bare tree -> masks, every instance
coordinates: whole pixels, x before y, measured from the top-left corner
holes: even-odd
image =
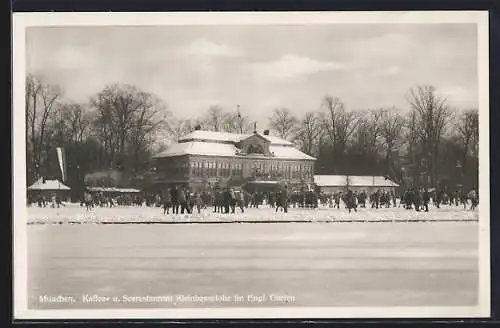
[[[48,123],[51,114],[58,105],[62,95],[62,90],[57,86],[51,85],[47,83],[40,77],[30,74],[26,78],[26,93],[25,97],[26,107],[26,134],[27,140],[31,154],[31,166],[34,176],[39,174],[39,168],[42,164],[44,150],[47,151],[48,147],[45,143],[46,139]]]
[[[50,139],[58,144],[73,143],[82,143],[90,133],[91,113],[85,110],[83,105],[70,103],[62,103],[57,110],[52,112],[49,122],[50,126],[49,130],[51,134],[51,138]]]
[[[239,118],[238,118],[236,113],[223,113],[223,120],[222,124],[221,131],[229,133],[240,133]]]
[[[217,132],[222,131],[224,126],[224,123],[227,122],[227,115],[220,106],[214,105],[209,108],[206,118],[206,125],[209,130]]]
[[[321,113],[322,126],[325,130],[326,136],[332,144],[334,152],[336,155],[344,154],[347,146],[347,144],[360,122],[359,117],[360,115],[353,112],[346,111],[343,103],[337,97],[325,96],[323,103],[324,112]]]
[[[358,152],[371,156],[375,156],[378,152],[381,146],[382,128],[381,122],[383,113],[382,110],[368,110],[363,112],[359,112],[359,115],[357,127],[354,132],[355,140],[354,139],[355,148],[357,148]]]
[[[408,101],[412,109],[415,113],[417,121],[417,133],[421,142],[424,156],[428,158],[429,170],[432,186],[437,182],[437,167],[439,156],[439,146],[446,127],[452,118],[452,114],[446,105],[446,99],[437,95],[434,86],[419,86],[410,90],[408,97]]]
[[[293,133],[295,133],[297,128],[298,120],[292,113],[288,108],[278,108],[273,111],[272,116],[268,118],[268,122],[270,129],[274,132],[280,137],[284,139],[291,138]]]
[[[137,168],[143,166],[148,162],[141,161],[142,155],[148,154],[152,149],[152,147],[156,141],[159,130],[166,126],[166,121],[167,113],[165,104],[158,98],[155,95],[142,91],[138,94],[141,105],[139,107],[135,117],[134,122],[129,141],[130,147],[133,154],[133,160],[132,167]]]
[[[461,161],[462,167],[466,165],[468,154],[470,154],[475,157],[477,154],[477,149],[479,130],[479,116],[477,110],[467,110],[467,111],[462,112],[455,125],[456,131],[461,144],[461,148],[463,149],[463,153]]]
[[[306,153],[310,155],[315,154],[319,145],[319,140],[322,132],[320,119],[316,113],[312,112],[306,112],[303,118],[299,123],[297,130],[297,134],[294,141],[298,143],[301,150]]]
[[[405,122],[404,117],[399,114],[396,108],[391,108],[382,110],[381,127],[381,133],[383,145],[385,149],[385,158],[388,165],[388,169],[391,176],[396,177],[397,175],[393,166],[393,152],[399,148],[403,142],[402,134]]]
[[[418,141],[418,128],[417,115],[415,111],[410,111],[405,119],[405,122],[403,131],[403,135],[404,139],[408,146],[408,155],[413,164],[416,159],[415,154]]]
[[[193,120],[189,119],[180,119],[172,117],[168,119],[166,129],[167,135],[170,141],[171,142],[175,142],[181,138],[192,132],[194,129],[196,124]]]
[[[139,163],[139,158],[145,159],[141,155],[147,152],[155,141],[158,130],[164,126],[166,114],[166,106],[155,96],[130,85],[113,84],[106,87],[92,99],[91,104],[96,110],[94,124],[95,130],[104,147],[108,167],[118,166],[127,160],[131,168],[135,168]]]

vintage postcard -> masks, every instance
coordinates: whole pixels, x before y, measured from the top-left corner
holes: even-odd
[[[13,15],[14,129],[14,319],[155,318],[159,319],[244,318],[438,318],[490,317],[488,12],[416,11],[406,12],[42,13],[17,13]]]

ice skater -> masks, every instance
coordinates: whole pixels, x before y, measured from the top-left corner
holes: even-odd
[[[170,189],[167,189],[163,196],[163,214],[169,214],[169,210],[171,206],[172,208],[172,202],[171,193]]]
[[[86,208],[87,211],[89,211],[93,208],[93,204],[92,195],[90,193],[86,192],[85,191],[84,197],[84,201]]]

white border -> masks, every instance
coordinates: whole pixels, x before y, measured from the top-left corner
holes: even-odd
[[[488,11],[413,11],[408,12],[243,12],[223,13],[219,12],[175,13],[14,13],[13,18],[13,145],[14,202],[13,211],[14,270],[13,274],[14,292],[14,319],[114,319],[151,318],[155,319],[252,318],[436,318],[490,317],[490,281],[489,194],[489,64]],[[105,26],[218,25],[316,24],[356,23],[372,24],[385,23],[476,23],[478,32],[478,60],[480,145],[479,186],[480,201],[479,210],[482,214],[479,221],[479,305],[472,307],[384,307],[268,308],[165,309],[75,310],[27,310],[27,253],[25,191],[26,182],[24,98],[25,82],[25,28],[35,26]]]

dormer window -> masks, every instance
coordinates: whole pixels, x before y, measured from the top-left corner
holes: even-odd
[[[263,146],[259,144],[250,144],[247,149],[247,153],[250,154],[265,154],[265,152]]]

